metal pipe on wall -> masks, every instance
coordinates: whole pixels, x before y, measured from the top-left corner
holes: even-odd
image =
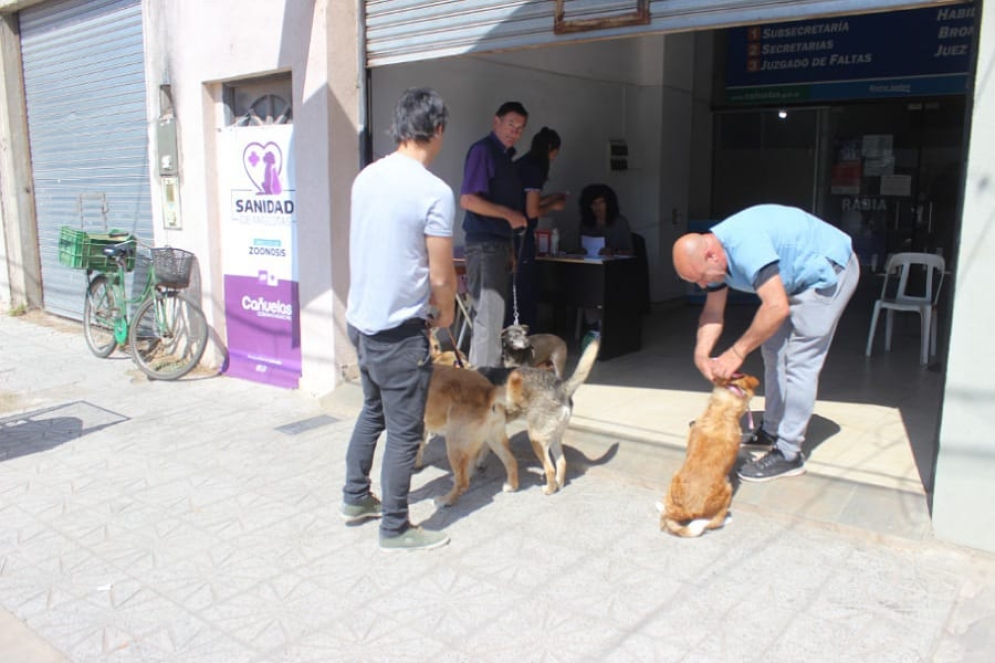
[[[358,132],[359,168],[361,169],[372,162],[372,142],[369,129],[369,118],[371,113],[370,82],[370,73],[367,63],[366,14],[366,0],[357,0],[357,81],[359,102],[358,115]]]

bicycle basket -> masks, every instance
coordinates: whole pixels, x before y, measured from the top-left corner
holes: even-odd
[[[151,248],[151,256],[157,285],[178,289],[185,288],[189,286],[194,254],[185,250],[169,247]]]
[[[67,226],[62,226],[60,230],[59,245],[59,263],[72,268],[106,271],[115,267],[114,261],[103,254],[103,248],[134,240],[134,236],[126,233],[120,234],[98,233],[75,229]],[[126,270],[131,271],[134,267],[135,258],[133,253],[126,258]]]

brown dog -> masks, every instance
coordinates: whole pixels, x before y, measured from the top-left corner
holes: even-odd
[[[430,434],[435,433],[445,436],[447,454],[454,477],[454,486],[448,494],[435,500],[437,505],[450,506],[467,490],[474,467],[488,447],[494,451],[504,465],[507,475],[504,490],[509,493],[518,489],[518,468],[506,434],[505,387],[494,385],[477,372],[443,365],[435,365],[430,383],[424,418],[426,435],[416,457],[416,466],[421,467],[424,446]],[[518,385],[518,380],[512,380],[513,387]]]
[[[503,365],[508,368],[527,366],[539,368],[548,368],[553,370],[557,378],[562,378],[567,358],[567,345],[563,339],[553,334],[536,334],[528,335],[528,325],[512,325],[503,330],[501,336]]]
[[[443,350],[437,335],[439,333],[438,328],[431,328],[429,333],[430,351],[433,364],[437,365],[454,366],[462,368],[469,368],[470,366],[464,353],[456,348],[449,350]]]
[[[732,498],[732,486],[728,478],[737,457],[742,437],[740,419],[746,412],[760,380],[750,375],[738,375],[731,380],[717,380],[705,411],[693,424],[690,430],[684,464],[673,477],[666,496],[660,522],[661,529],[675,535],[685,537],[698,537],[707,529],[715,529],[724,526]]]

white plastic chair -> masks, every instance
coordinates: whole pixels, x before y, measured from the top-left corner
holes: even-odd
[[[921,326],[921,340],[920,363],[926,365],[930,356],[936,354],[937,314],[936,307],[944,276],[945,262],[941,256],[929,253],[907,253],[896,253],[887,260],[881,294],[875,303],[865,353],[870,357],[879,314],[882,308],[887,311],[885,338],[885,350],[890,352],[893,323],[894,312],[919,313]],[[910,292],[910,285],[918,284],[918,270],[925,274],[921,293],[917,287],[915,292]]]

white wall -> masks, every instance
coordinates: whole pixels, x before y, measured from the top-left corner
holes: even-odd
[[[584,185],[604,181],[617,191],[621,208],[634,230],[646,236],[651,265],[651,296],[655,302],[682,294],[674,280],[668,249],[673,236],[669,211],[675,206],[686,221],[688,200],[688,163],[691,127],[690,69],[693,65],[693,35],[673,35],[556,46],[512,53],[462,57],[374,68],[372,124],[375,155],[381,156],[394,148],[386,133],[394,103],[403,89],[414,86],[432,86],[445,98],[451,114],[443,152],[431,168],[459,193],[466,149],[489,131],[494,113],[503,101],[518,100],[529,110],[529,124],[517,148],[522,155],[528,150],[532,136],[544,125],[555,129],[564,141],[557,161],[553,164],[547,191],[569,190],[573,197],[566,210],[554,214],[544,225],[555,224],[563,234],[565,242],[575,241],[579,215],[575,201]],[[608,166],[608,144],[611,139],[626,139],[629,147],[629,171],[611,172]],[[666,210],[667,229],[661,234],[661,209]],[[457,219],[457,244],[462,243],[461,216]],[[668,245],[664,255],[653,250],[662,242]],[[667,78],[664,73],[667,57],[673,57]]]
[[[168,243],[194,251],[201,259],[204,307],[222,345],[225,338],[220,222],[229,209],[220,196],[216,135],[224,125],[223,83],[282,72],[292,73],[295,126],[295,164],[297,176],[298,268],[300,282],[303,372],[300,388],[317,395],[331,391],[340,379],[342,366],[354,360],[341,316],[347,292],[347,245],[348,185],[358,168],[357,91],[358,70],[355,2],[328,12],[328,0],[303,3],[285,3],[266,0],[162,0],[145,4],[147,78],[151,126],[159,113],[158,87],[167,82],[172,89],[179,134],[182,230],[165,230],[156,218],[156,243]],[[159,182],[153,173],[152,190],[158,217]],[[220,362],[224,355],[215,352],[214,362]],[[154,162],[154,141],[150,156]]]
[[[669,37],[666,42],[662,118],[660,128],[661,174],[659,186],[660,223],[656,244],[660,258],[656,281],[657,291],[665,293],[667,299],[682,296],[687,290],[687,285],[678,278],[672,268],[671,249],[675,240],[687,230],[688,211],[690,206],[692,150],[694,119],[694,77],[695,39],[691,33]]]
[[[7,258],[8,252],[6,241],[5,232],[0,232],[0,315],[6,315],[11,307],[10,292],[11,294],[11,286],[9,276],[9,271],[10,267]],[[0,230],[6,230],[9,224],[8,220],[4,216],[2,208],[0,208]]]
[[[933,497],[933,523],[936,534],[941,538],[987,550],[995,550],[995,460],[995,438],[991,434],[991,416],[995,409],[995,388],[991,385],[995,371],[995,355],[990,351],[992,330],[995,326],[995,309],[991,305],[991,267],[995,262],[995,164],[990,157],[995,151],[995,91],[991,74],[995,66],[995,12],[983,12],[982,19],[961,231],[956,260],[956,298],[953,306],[946,378]]]

